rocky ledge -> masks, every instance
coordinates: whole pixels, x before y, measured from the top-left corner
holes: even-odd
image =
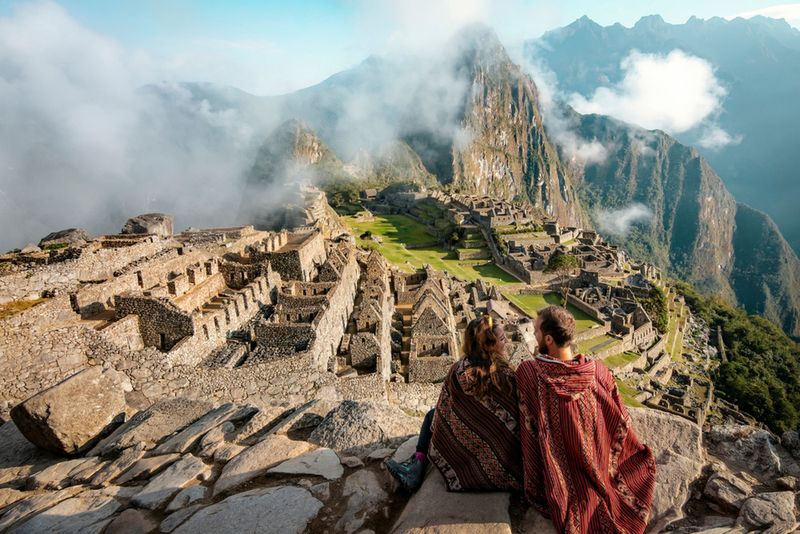
[[[384,457],[406,458],[413,452],[420,420],[383,401],[316,400],[297,406],[254,406],[229,403],[216,406],[204,401],[177,398],[161,401],[134,414],[116,401],[126,385],[98,370],[62,383],[29,399],[17,413],[26,426],[24,434],[14,421],[0,425],[0,532],[171,532],[224,531],[396,533],[552,532],[550,521],[525,507],[518,495],[447,493],[439,473],[431,469],[421,490],[411,497],[399,490],[382,465]],[[631,409],[631,417],[640,437],[653,448],[658,466],[657,486],[649,530],[712,534],[754,532],[792,532],[796,527],[799,468],[794,458],[768,432],[752,427],[715,426],[704,437],[699,427],[686,420],[654,410]],[[45,417],[50,397],[62,399],[52,417]],[[113,399],[104,413],[95,398]],[[57,388],[72,391],[71,396],[61,396]],[[38,448],[26,436],[42,441]],[[58,436],[58,440],[42,440],[42,436]]]

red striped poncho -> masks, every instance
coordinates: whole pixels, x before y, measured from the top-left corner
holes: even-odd
[[[428,453],[429,458],[442,474],[449,491],[500,491],[519,490],[522,486],[522,470],[518,418],[518,401],[514,384],[514,373],[510,370],[505,371],[512,387],[507,394],[492,393],[479,400],[473,394],[474,385],[464,373],[470,364],[465,358],[453,364],[443,385],[435,410],[432,426],[432,438]]]
[[[589,533],[643,533],[646,527],[655,485],[655,464],[652,452],[639,441],[631,427],[629,415],[619,396],[613,376],[602,363],[586,360],[581,354],[573,364],[554,362],[541,357],[521,363],[517,371],[517,383],[520,402],[521,438],[525,479],[524,487],[527,500],[541,511],[549,514],[557,531],[570,534]]]

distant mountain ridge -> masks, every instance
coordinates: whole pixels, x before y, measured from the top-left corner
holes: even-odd
[[[567,94],[576,93],[589,97],[598,87],[613,85],[622,78],[621,61],[634,49],[644,53],[666,54],[676,49],[709,61],[714,67],[716,77],[729,92],[723,102],[724,109],[717,119],[718,124],[733,136],[741,136],[741,142],[716,150],[697,148],[717,171],[736,199],[767,213],[774,219],[796,252],[800,250],[800,219],[796,215],[796,204],[800,196],[800,159],[797,149],[797,140],[800,136],[800,32],[783,20],[759,16],[748,19],[727,20],[717,17],[706,20],[693,17],[683,24],[669,24],[657,15],[642,17],[631,29],[618,24],[603,27],[585,16],[565,27],[548,32],[539,39],[526,42],[525,54],[528,59],[534,58],[553,71],[558,79],[560,89]],[[692,130],[675,136],[684,144],[696,145],[703,132]]]
[[[605,147],[614,147],[604,163],[586,166],[577,188],[591,218],[600,210],[622,208],[640,202],[651,209],[653,215],[648,223],[634,226],[627,235],[607,235],[610,241],[620,244],[634,257],[646,258],[683,279],[691,281],[705,293],[719,294],[744,306],[749,312],[764,315],[795,337],[800,336],[800,261],[769,216],[735,200],[713,169],[695,148],[685,146],[661,131],[648,132],[605,116],[579,115],[579,133],[586,138],[600,141]]]

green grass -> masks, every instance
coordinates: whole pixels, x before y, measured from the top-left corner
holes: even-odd
[[[360,245],[375,249],[382,253],[387,260],[406,272],[411,272],[416,269],[421,269],[425,263],[438,270],[446,272],[463,279],[472,281],[481,278],[487,282],[498,286],[519,283],[517,279],[496,266],[493,262],[485,260],[457,260],[454,254],[439,247],[427,247],[415,249],[405,249],[405,244],[416,245],[430,243],[436,239],[427,232],[424,225],[405,215],[375,215],[372,221],[360,221],[353,217],[342,217],[343,221],[350,227]],[[358,237],[368,230],[383,240],[380,244],[370,240],[363,240]]]
[[[595,337],[580,341],[577,343],[579,352],[585,354],[589,354],[610,348],[620,343],[620,340],[612,336],[606,334],[602,334]]]
[[[504,296],[513,302],[527,313],[533,317],[537,316],[538,311],[550,305],[561,305],[561,297],[555,293],[539,294],[520,294],[504,293]],[[591,328],[597,327],[600,324],[587,314],[572,305],[568,305],[567,309],[572,313],[576,320],[576,332],[580,333]]]
[[[615,379],[620,396],[627,407],[645,407],[642,403],[635,399],[635,395],[639,393],[636,389],[628,384],[624,381],[619,379]]]
[[[603,363],[608,367],[612,369],[623,367],[638,359],[640,356],[639,354],[631,352],[624,352],[624,353],[613,355],[603,360]]]

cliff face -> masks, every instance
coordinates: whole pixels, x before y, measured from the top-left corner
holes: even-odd
[[[730,281],[740,303],[751,313],[760,314],[782,326],[785,331],[796,338],[800,335],[800,262],[793,250],[782,236],[775,223],[764,213],[739,203],[735,220],[736,226],[733,238],[734,257]]]
[[[800,298],[800,262],[767,215],[736,202],[719,177],[699,153],[660,131],[646,131],[604,116],[589,115],[578,117],[580,134],[587,139],[596,139],[610,150],[605,163],[592,165],[581,170],[578,185],[579,195],[594,223],[602,230],[609,214],[640,202],[650,209],[652,216],[647,223],[634,225],[626,234],[608,234],[609,239],[621,245],[636,258],[647,258],[679,277],[691,281],[706,293],[715,292],[743,305],[749,313],[762,314],[780,324],[789,335],[799,336]]]
[[[511,200],[528,198],[534,206],[565,224],[580,224],[583,218],[568,169],[561,162],[543,127],[536,88],[532,80],[515,65],[492,33],[478,31],[468,36],[470,41],[465,47],[463,69],[471,82],[462,121],[467,140],[453,145],[453,187],[459,190],[480,193]]]

